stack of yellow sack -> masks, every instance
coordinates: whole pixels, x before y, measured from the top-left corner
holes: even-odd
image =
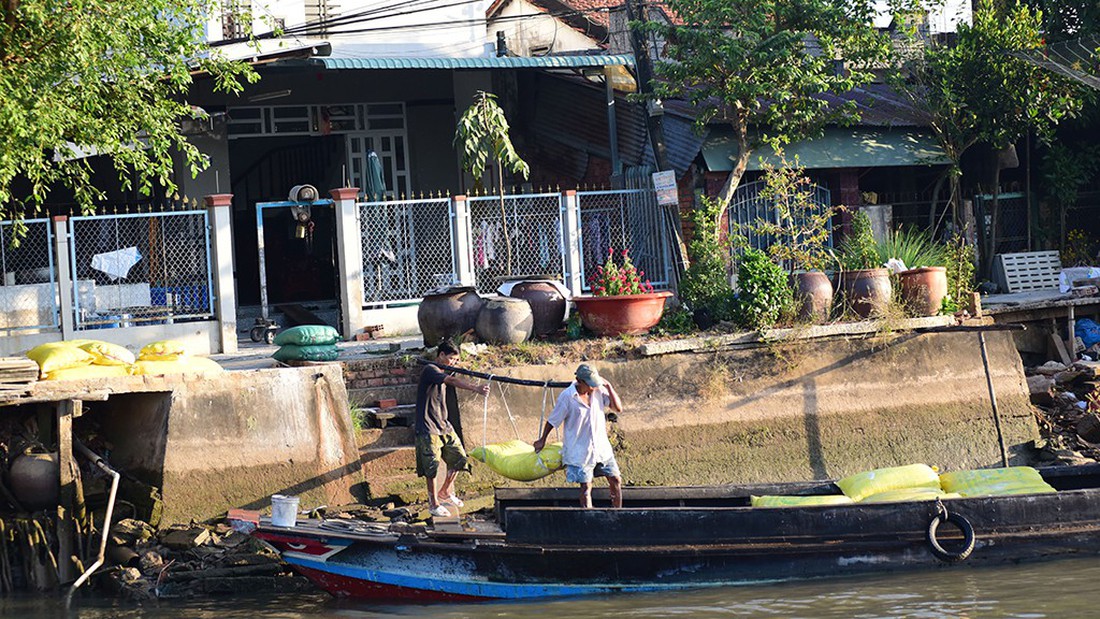
[[[1004,468],[968,470],[946,473],[940,476],[941,485],[945,491],[957,493],[965,497],[1011,495],[1056,492],[1056,489],[1049,485],[1035,468],[1022,466]]]
[[[223,368],[211,359],[203,357],[196,357],[188,355],[184,346],[179,342],[172,340],[165,340],[149,344],[142,348],[135,363],[132,367],[132,374],[144,375],[191,374],[196,373],[207,374],[224,372]]]
[[[80,339],[43,344],[27,352],[26,356],[38,363],[42,380],[74,380],[116,377],[131,375],[157,375],[187,373],[220,373],[225,371],[214,361],[203,357],[190,357],[180,342],[170,340],[155,342],[142,348],[137,359],[131,352],[121,345],[95,340]]]
[[[983,496],[995,496],[1057,492],[1042,477],[1036,469],[1024,466],[990,469],[965,470],[939,475],[934,468],[920,464],[867,471],[847,477],[836,482],[845,495],[785,496],[753,496],[750,503],[755,507],[794,507],[810,505],[836,505],[848,503],[877,503],[942,499]]]
[[[541,452],[536,453],[533,446],[520,440],[512,440],[506,442],[487,445],[476,448],[469,453],[471,457],[488,465],[491,470],[507,478],[518,481],[533,481],[546,476],[562,468],[561,453],[562,443],[547,444]]]
[[[120,345],[92,340],[73,340],[62,342],[54,342],[40,345],[27,352],[26,356],[38,363],[42,380],[70,380],[115,377],[130,375],[129,367],[134,360],[134,355]]]

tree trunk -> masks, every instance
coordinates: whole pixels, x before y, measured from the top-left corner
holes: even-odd
[[[938,199],[944,183],[951,171],[945,171],[937,180],[933,190],[930,208],[928,226],[934,239],[936,236]]]
[[[997,248],[999,220],[999,185],[1001,169],[999,161],[996,161],[994,167],[991,212],[991,218],[990,231],[988,236],[987,251],[984,262],[985,272],[985,276],[988,278],[992,276],[992,269]]]
[[[716,233],[720,232],[721,218],[728,208],[746,170],[751,153],[749,149],[746,128],[742,125],[734,124],[734,129],[738,139],[738,156],[731,171],[719,193],[721,208],[714,223]]]
[[[513,275],[513,268],[512,245],[506,211],[504,195],[503,172],[502,162],[498,157],[497,161],[498,183],[498,193],[500,200],[500,209],[502,217],[502,229],[505,240],[506,256],[506,274],[509,276]]]

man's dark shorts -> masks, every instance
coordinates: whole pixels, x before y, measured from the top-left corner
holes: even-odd
[[[445,462],[449,470],[468,471],[469,467],[466,453],[456,433],[452,432],[446,435],[417,435],[415,439],[416,459],[416,472],[418,476],[432,478],[437,475],[440,461]]]

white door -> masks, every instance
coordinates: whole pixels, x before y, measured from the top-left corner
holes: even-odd
[[[398,199],[409,196],[410,188],[407,143],[404,130],[373,130],[347,134],[348,156],[351,173],[351,183],[362,190],[366,189],[367,158],[371,150],[377,154],[381,163],[387,198]]]

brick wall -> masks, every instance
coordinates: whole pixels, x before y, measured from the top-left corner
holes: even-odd
[[[368,389],[380,387],[408,385],[415,385],[418,381],[420,372],[423,366],[413,359],[399,356],[374,359],[353,360],[343,362],[343,372],[346,385],[348,389]]]

